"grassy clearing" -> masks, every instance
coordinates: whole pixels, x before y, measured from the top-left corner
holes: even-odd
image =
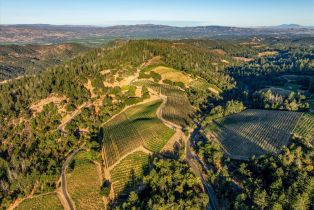
[[[167,142],[173,134],[174,132],[163,124],[157,117],[156,112],[162,102],[161,100],[158,100],[131,107],[124,112],[116,116],[115,118],[105,125],[104,130],[104,137],[103,141],[105,150],[106,158],[109,166],[114,164],[120,157],[142,145],[148,149],[154,152],[158,152]]]
[[[172,68],[161,66],[155,67],[152,71],[161,75],[162,80],[169,80],[173,82],[181,82],[185,84],[186,85],[188,85],[193,79],[189,76],[185,74],[178,70]]]
[[[143,173],[143,168],[147,163],[148,165],[148,155],[143,152],[136,152],[129,155],[113,168],[111,172],[110,171],[114,190],[116,194],[124,190],[127,184],[131,184],[132,183],[132,179],[141,177]]]
[[[39,195],[33,198],[27,199],[22,202],[17,208],[14,209],[18,210],[44,210],[42,209],[49,210],[62,210],[63,208],[63,207],[56,193],[52,193],[44,195]]]
[[[103,202],[102,197],[99,192],[101,184],[99,178],[96,165],[91,161],[91,153],[83,151],[77,154],[74,158],[74,170],[66,174],[67,182],[67,188],[70,195],[75,205],[76,209],[104,209],[104,205]]]
[[[207,127],[206,130],[216,134],[224,147],[231,156],[240,156],[249,158],[254,155],[258,156],[270,152],[278,152],[282,146],[288,144],[293,130],[302,114],[295,112],[280,111],[258,110],[250,109],[240,113],[216,120],[214,128]]]

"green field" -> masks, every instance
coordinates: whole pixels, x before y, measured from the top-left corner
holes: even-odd
[[[16,210],[44,210],[42,209],[49,210],[60,210],[64,209],[56,193],[48,193],[50,194],[40,195],[36,196],[32,198],[24,200],[21,204],[17,206]]]
[[[113,165],[120,157],[142,145],[148,149],[154,152],[158,152],[167,142],[174,133],[174,131],[163,124],[157,117],[156,112],[162,102],[161,100],[157,100],[143,104],[134,106],[128,109],[124,112],[120,114],[115,117],[105,125],[104,130],[104,136],[103,141],[105,152],[107,162],[108,166]]]
[[[229,153],[231,157],[239,157],[248,158],[254,155],[258,156],[270,152],[276,152],[280,151],[281,147],[288,144],[294,128],[299,121],[300,125],[306,125],[305,121],[299,119],[302,115],[302,113],[295,112],[260,110],[249,109],[237,114],[218,119],[211,125],[206,128],[206,132],[213,132],[218,138],[227,153]]]
[[[74,158],[74,171],[66,173],[67,182],[67,186],[68,192],[74,203],[76,209],[104,209],[104,204],[102,198],[99,192],[101,183],[98,174],[96,165],[91,161],[91,153],[84,151],[80,151]]]
[[[142,170],[144,166],[148,163],[148,155],[143,152],[134,152],[125,158],[118,164],[114,167],[110,173],[111,173],[111,177],[115,193],[116,194],[117,194],[123,190],[128,182],[132,180],[131,176],[135,175],[136,178],[140,178],[142,176],[143,170]]]

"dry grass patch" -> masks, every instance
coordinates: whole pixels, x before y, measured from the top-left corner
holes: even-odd
[[[230,62],[224,59],[222,59],[221,62],[228,64],[230,63]]]
[[[273,56],[277,55],[279,53],[276,51],[268,51],[264,52],[258,53],[258,57]]]
[[[253,60],[253,58],[237,57],[233,57],[233,59],[237,60],[235,61],[249,62]]]
[[[130,85],[132,82],[132,81],[136,80],[139,76],[139,74],[137,71],[135,74],[128,76],[124,76],[122,80],[120,81],[118,81],[118,78],[116,74],[114,77],[114,81],[109,81],[111,82],[105,81],[103,83],[106,88],[107,87],[114,87],[118,86],[121,87]]]
[[[135,93],[136,98],[137,97],[141,97],[142,95],[142,87],[137,87]]]
[[[94,93],[94,88],[93,87],[90,79],[88,79],[87,83],[84,84],[84,87],[90,92],[91,96],[91,98],[94,98],[98,96]]]
[[[141,67],[147,67],[148,66],[157,64],[161,62],[161,57],[160,56],[156,56],[147,61],[142,64]]]
[[[212,53],[220,55],[226,55],[227,54],[224,50],[220,49],[215,49],[210,51],[212,52]]]
[[[161,66],[158,67],[154,68],[152,71],[161,75],[162,79],[163,80],[168,79],[166,80],[170,80],[173,82],[181,82],[187,85],[192,81],[194,80],[189,76],[175,69],[167,67]]]
[[[100,73],[100,74],[105,75],[110,73],[112,71],[109,69],[104,69],[106,70],[102,70]]]
[[[39,101],[31,105],[30,108],[33,112],[38,113],[42,111],[44,106],[50,103],[54,103],[58,108],[58,109],[62,109],[60,105],[62,101],[68,99],[64,96],[60,96],[55,94],[51,94],[51,95],[44,99],[42,99]]]

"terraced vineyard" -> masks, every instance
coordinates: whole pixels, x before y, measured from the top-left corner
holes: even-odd
[[[60,210],[64,209],[59,199],[58,198],[56,193],[50,193],[48,194],[35,196],[35,197],[28,199],[25,200],[14,209],[19,210],[25,210],[34,209],[38,210],[42,209],[49,210]]]
[[[208,127],[204,130],[215,133],[225,150],[234,158],[248,158],[254,155],[258,156],[270,152],[278,152],[283,145],[287,145],[289,141],[294,128],[302,114],[297,112],[277,111],[259,110],[249,109],[237,114],[216,120],[214,123],[214,127]]]
[[[187,127],[191,122],[191,117],[194,111],[187,97],[186,96],[185,92],[178,87],[165,84],[160,84],[153,82],[149,80],[139,80],[135,82],[134,81],[134,85],[144,85],[152,89],[156,92],[161,94],[167,96],[167,100],[166,105],[163,110],[162,113],[163,118],[178,125],[183,127]]]
[[[189,102],[189,100],[184,96],[176,95],[178,96],[171,96],[167,97],[166,105],[165,106],[162,113],[163,118],[178,125],[182,127],[188,127],[189,124],[191,124],[191,118],[193,113],[193,109]]]
[[[174,133],[174,131],[165,126],[156,116],[156,111],[163,101],[157,100],[151,102],[131,107],[124,112],[118,115],[113,119],[106,124],[104,128],[104,136],[103,141],[107,164],[107,166],[111,166],[121,157],[127,153],[142,145],[148,149],[155,152],[159,151],[166,143]]]
[[[101,196],[99,192],[101,181],[99,178],[97,170],[97,166],[91,161],[89,157],[91,155],[89,152],[83,151],[77,154],[74,158],[74,170],[71,172],[66,174],[68,192],[74,203],[76,209],[104,209],[104,204]]]
[[[132,176],[138,178],[142,176],[143,170],[143,166],[145,166],[148,162],[148,155],[143,152],[138,151],[140,152],[135,152],[129,155],[125,158],[118,164],[117,164],[111,172],[112,181],[115,194],[117,194],[123,190],[128,183],[128,182],[132,180]]]
[[[138,86],[146,86],[149,88],[150,88],[159,94],[166,95],[166,96],[170,96],[185,95],[185,93],[183,90],[176,86],[172,86],[167,84],[160,84],[147,79],[141,79],[132,83],[133,85]]]
[[[294,134],[298,135],[303,137],[312,138],[312,141],[314,141],[314,114],[308,113],[304,113],[300,118],[294,130],[293,131]]]

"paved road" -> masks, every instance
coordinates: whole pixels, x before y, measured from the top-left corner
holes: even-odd
[[[79,148],[71,153],[71,155],[67,158],[62,167],[61,176],[61,183],[62,193],[64,196],[66,200],[68,206],[70,210],[75,210],[74,206],[70,197],[68,194],[67,190],[66,177],[66,170],[68,166],[68,165],[73,158],[81,149],[82,148]]]
[[[174,128],[178,131],[181,132],[181,136],[185,139],[183,139],[186,144],[186,159],[188,163],[195,175],[199,177],[202,183],[206,193],[208,196],[210,200],[208,207],[209,210],[219,210],[218,203],[216,196],[212,187],[203,177],[203,176],[199,169],[195,164],[193,160],[200,160],[197,156],[192,154],[190,148],[190,141],[185,135],[182,131],[182,127],[179,126],[169,121],[164,119],[162,116],[162,110],[166,104],[167,98],[166,96],[159,95],[159,96],[163,101],[162,105],[160,106],[158,111],[157,112],[157,117],[166,125],[170,127]],[[198,124],[196,130],[201,128],[202,127]],[[196,132],[192,132],[192,136],[194,136]]]
[[[92,105],[91,102],[85,102],[81,105],[74,111],[70,114],[71,116],[64,122],[59,125],[58,129],[65,133],[66,133],[65,128],[66,125],[74,118],[79,114],[81,113],[82,108],[91,106]]]
[[[204,167],[205,165],[199,158],[197,155],[192,152],[191,153],[190,145],[190,141],[187,141],[186,150],[186,159],[188,163],[193,171],[200,179],[202,183],[206,193],[208,196],[210,200],[208,207],[209,210],[219,210],[218,200],[212,187],[204,178],[202,174],[197,166],[194,161],[198,162]],[[208,170],[207,166],[203,169]]]

